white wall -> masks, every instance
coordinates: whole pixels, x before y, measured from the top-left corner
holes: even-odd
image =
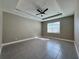
[[[78,52],[77,50],[79,56],[79,0],[77,0],[77,4],[75,12],[75,16],[74,25],[74,30],[75,34],[74,32],[75,36],[75,41],[77,48]]]
[[[36,37],[36,36],[39,37],[41,36],[41,23],[37,21],[26,18],[18,16],[19,15],[10,14],[12,13],[3,12],[3,37],[2,35],[3,38],[2,43],[7,43],[19,40],[23,40],[24,39]]]
[[[2,36],[2,9],[1,4],[1,0],[0,1],[0,54],[1,52],[1,48]]]

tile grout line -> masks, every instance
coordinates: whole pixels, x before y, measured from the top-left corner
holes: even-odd
[[[58,56],[60,52],[60,48],[59,51],[55,59],[57,59]]]

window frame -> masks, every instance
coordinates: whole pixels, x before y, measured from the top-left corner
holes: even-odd
[[[53,22],[47,23],[47,33],[49,33],[60,34],[60,26],[61,22],[60,21],[56,21],[56,22]],[[56,23],[57,22],[59,22],[59,32],[54,32],[52,31],[53,32],[48,32],[48,24],[52,23]]]

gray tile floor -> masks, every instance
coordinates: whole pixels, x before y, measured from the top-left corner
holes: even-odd
[[[27,41],[20,43],[14,44],[6,46],[3,47],[2,52],[2,59],[78,59],[77,56],[75,48],[73,43],[62,41],[53,39],[49,40],[44,40],[35,39]]]

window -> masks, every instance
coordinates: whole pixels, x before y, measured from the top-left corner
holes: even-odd
[[[58,21],[59,22],[48,23],[47,26],[47,32],[50,33],[60,33],[60,22]]]

